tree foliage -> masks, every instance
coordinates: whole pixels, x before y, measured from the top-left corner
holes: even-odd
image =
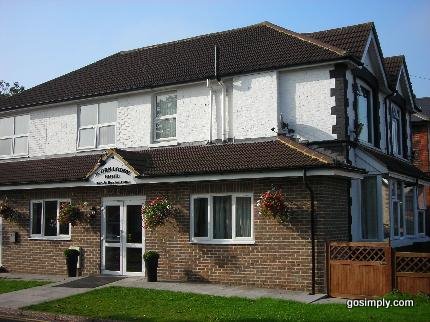
[[[17,82],[13,82],[15,83],[11,84],[3,80],[0,80],[0,98],[3,98],[15,95],[25,90],[24,86],[22,86]]]

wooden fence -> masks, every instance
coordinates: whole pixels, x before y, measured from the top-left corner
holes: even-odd
[[[381,296],[392,290],[392,249],[388,243],[338,242],[329,242],[328,247],[328,292],[330,296],[338,297],[353,298]]]
[[[414,294],[420,292],[430,294],[430,253],[401,252],[397,252],[395,258],[395,288],[402,292]]]

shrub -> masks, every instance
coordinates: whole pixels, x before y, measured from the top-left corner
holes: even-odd
[[[153,259],[159,259],[159,253],[155,251],[146,251],[143,256],[144,260],[147,261]]]

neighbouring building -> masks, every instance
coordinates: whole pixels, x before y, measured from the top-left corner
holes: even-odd
[[[82,249],[80,274],[145,274],[142,255],[145,250],[160,251],[159,278],[167,280],[191,280],[326,292],[326,241],[389,241],[393,247],[429,241],[424,229],[426,204],[421,194],[430,177],[412,164],[411,117],[417,110],[404,56],[384,58],[374,24],[369,23],[310,33],[297,33],[264,21],[252,26],[121,52],[0,101],[0,195],[19,216],[16,221],[2,220],[1,264],[11,272],[65,273],[63,250],[73,246]],[[153,231],[142,229],[141,205],[158,196],[168,197],[180,211],[164,225]],[[282,189],[289,203],[289,221],[282,222],[259,215],[257,199],[273,187]],[[76,204],[85,202],[94,209],[94,222],[72,226],[58,223],[59,206],[69,202]]]
[[[428,177],[430,174],[430,137],[429,139],[430,131],[430,97],[416,98],[417,104],[421,111],[411,116],[413,139],[412,137],[414,156],[413,161],[414,165],[421,169]],[[430,206],[430,189],[425,187],[426,204]],[[430,220],[427,220],[424,224],[426,228],[426,235],[430,236]],[[429,218],[428,215],[423,218]]]

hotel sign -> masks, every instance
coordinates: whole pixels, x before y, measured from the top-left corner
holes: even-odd
[[[113,156],[111,156],[106,160],[104,165],[100,166],[90,177],[90,181],[97,185],[119,185],[136,184],[135,176],[132,170],[128,168],[125,164]]]

